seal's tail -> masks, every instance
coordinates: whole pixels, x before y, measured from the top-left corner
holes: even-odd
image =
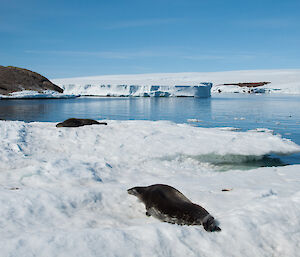
[[[204,229],[209,232],[220,232],[221,230],[222,229],[218,226],[218,222],[210,215],[209,214],[207,220],[204,221],[206,222],[203,222]]]

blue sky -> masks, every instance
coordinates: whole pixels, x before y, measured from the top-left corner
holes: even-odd
[[[114,74],[122,74],[164,72],[190,72],[256,69],[277,69],[300,68],[300,0],[294,0],[194,0],[87,0],[83,1],[43,0],[0,0],[0,65],[10,65],[28,68],[51,78]]]

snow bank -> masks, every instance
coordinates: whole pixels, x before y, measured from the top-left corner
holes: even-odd
[[[139,75],[111,75],[103,76],[85,77],[62,79],[54,79],[53,82],[66,90],[66,92],[77,94],[88,94],[90,95],[105,94],[101,88],[101,85],[117,87],[117,85],[139,85],[148,89],[142,89],[146,91],[153,85],[163,85],[167,86],[178,85],[199,85],[199,82],[204,81],[209,81],[213,83],[212,92],[216,93],[220,91],[230,93],[237,92],[239,93],[248,92],[245,88],[241,88],[237,86],[223,86],[220,84],[228,83],[259,82],[268,81],[272,83],[255,89],[255,92],[262,93],[275,93],[300,94],[300,70],[251,70],[249,71],[208,72],[178,73],[137,74]],[[111,92],[125,95],[129,93],[127,88],[124,93],[120,88],[116,88]]]
[[[49,90],[45,90],[45,91],[41,93],[36,91],[29,90],[26,90],[22,91],[10,93],[9,95],[0,95],[0,99],[24,99],[51,98],[63,99],[66,98],[74,98],[80,96],[77,94],[71,94],[59,93],[55,91]]]
[[[222,156],[233,161],[245,158],[259,158],[268,153],[288,154],[299,151],[300,147],[290,141],[269,133],[251,131],[247,132],[228,131],[215,128],[198,128],[187,125],[161,121],[157,122],[145,121],[108,121],[108,126],[88,126],[77,128],[56,128],[54,123],[29,123],[9,121],[0,121],[0,239],[1,256],[202,256],[297,256],[299,246],[300,210],[299,165],[280,167],[260,168],[255,170],[218,172],[218,168],[202,156]],[[166,224],[145,215],[145,208],[136,198],[127,194],[126,189],[138,185],[148,185],[156,183],[163,183],[173,185],[193,201],[200,204],[219,220],[222,233],[208,233],[201,227]],[[234,189],[229,192],[221,192],[225,188]]]

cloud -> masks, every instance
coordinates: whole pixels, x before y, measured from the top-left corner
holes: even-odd
[[[259,28],[277,29],[282,28],[286,28],[295,26],[299,22],[296,22],[290,19],[276,18],[270,18],[268,19],[261,19],[243,20],[238,22],[239,25],[250,27]]]
[[[182,58],[190,60],[222,60],[226,58],[225,56],[209,55],[186,55],[188,56],[183,56]]]
[[[103,25],[103,27],[101,28],[108,29],[118,29],[129,28],[142,27],[151,26],[166,25],[175,23],[181,20],[182,19],[174,18],[158,18],[154,19],[146,19],[126,21],[117,22],[109,24]]]
[[[45,55],[43,54],[50,55],[48,54],[55,55],[60,55],[90,57],[99,57],[107,59],[131,59],[143,57],[156,57],[163,56],[160,54],[155,52],[147,51],[126,52],[101,51],[67,51],[61,50],[63,51],[55,50],[47,50],[43,51],[33,50],[26,50],[25,53],[30,54],[38,54]]]
[[[210,60],[214,61],[235,60],[248,60],[258,58],[257,54],[247,53],[198,53],[190,54],[192,50],[190,48],[188,51],[188,55],[184,50],[179,51],[173,50],[160,49],[158,50],[151,50],[119,52],[117,51],[76,51],[54,50],[27,50],[24,52],[28,54],[45,55],[53,55],[75,57],[87,57],[94,58],[92,57],[107,59],[116,59],[123,60],[145,58],[173,58],[185,60],[198,61],[203,61]]]

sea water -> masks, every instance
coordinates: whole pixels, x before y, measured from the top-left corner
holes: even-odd
[[[161,97],[154,98],[136,97],[113,98],[83,97],[72,99],[47,99],[25,100],[0,100],[0,119],[13,120],[20,120],[28,122],[35,121],[40,121],[59,122],[72,117],[79,118],[125,120],[169,120],[178,123],[189,123],[194,126],[207,127],[234,127],[244,131],[252,129],[263,128],[273,130],[275,134],[281,134],[283,138],[288,138],[300,145],[300,96],[281,95],[225,94],[218,94],[208,98],[176,97],[165,98]],[[280,157],[280,163],[284,163],[291,164],[300,163],[300,154],[295,154],[290,156]]]

